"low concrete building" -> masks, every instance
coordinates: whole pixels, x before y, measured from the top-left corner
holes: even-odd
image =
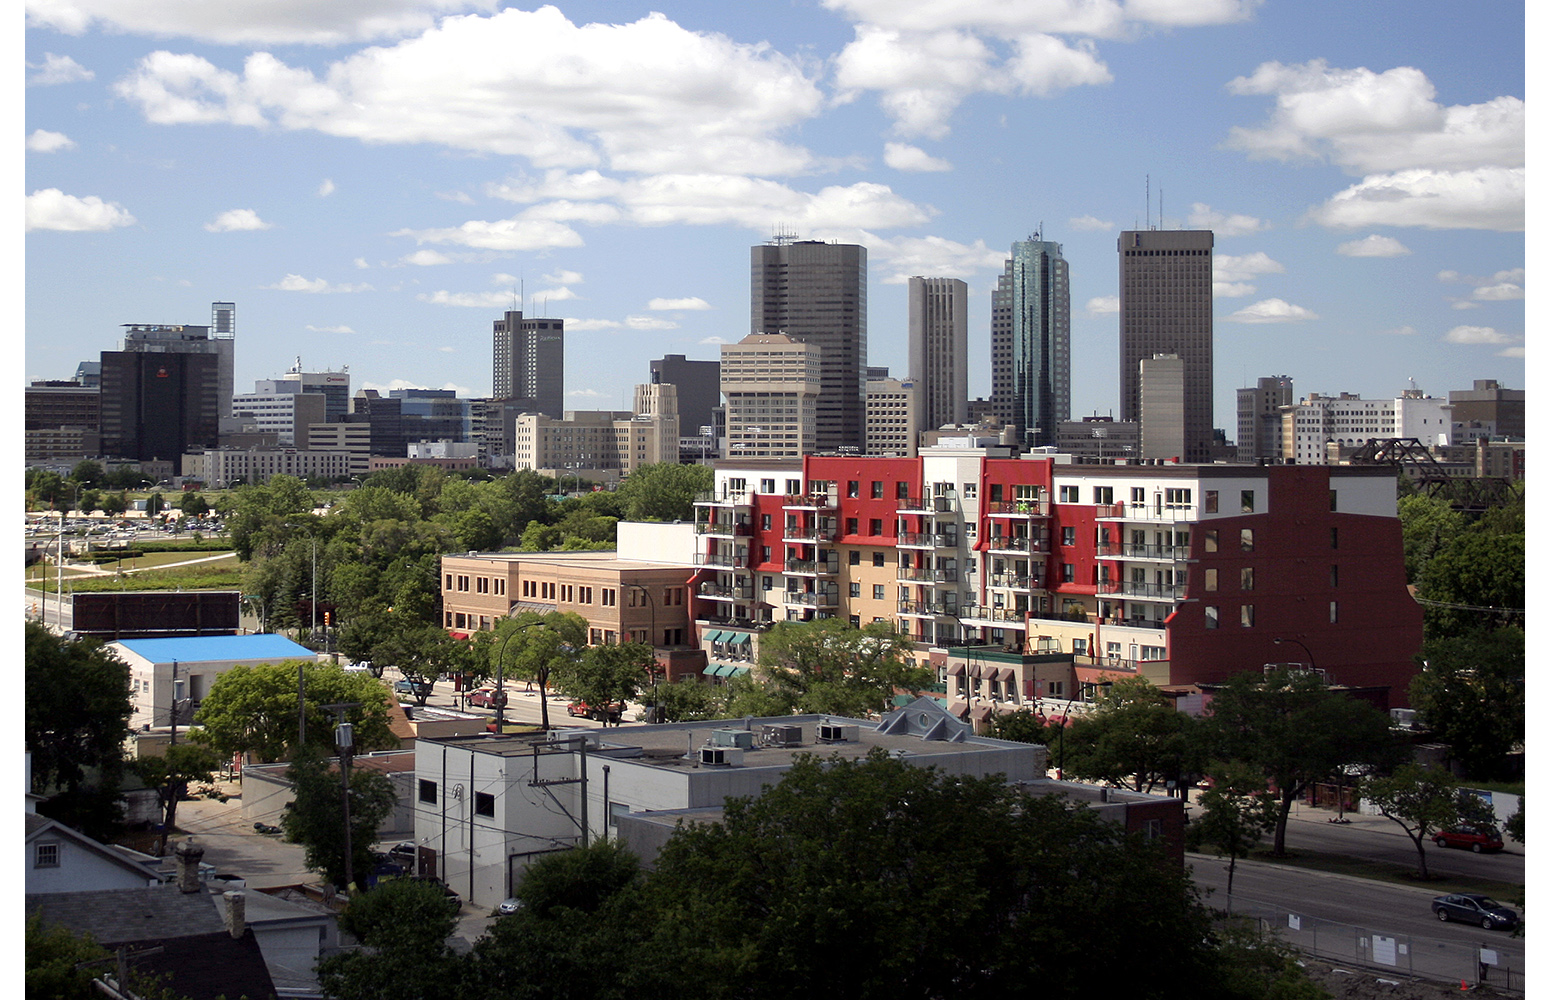
[[[321,656],[283,636],[269,634],[121,640],[106,646],[130,666],[130,692],[134,711],[130,720],[130,728],[147,730],[171,725],[174,720],[174,702],[177,706],[176,723],[187,726],[217,678],[236,665],[256,666],[300,659],[319,662]]]

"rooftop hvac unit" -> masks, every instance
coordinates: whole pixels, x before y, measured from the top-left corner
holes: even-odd
[[[721,746],[706,746],[699,749],[699,763],[703,766],[732,766],[741,765],[743,752],[741,748]]]
[[[817,728],[817,740],[822,743],[855,741],[859,739],[859,726],[855,725],[821,724]]]
[[[761,740],[764,745],[776,747],[789,747],[801,745],[802,740],[802,727],[798,725],[766,725],[761,728]]]
[[[548,735],[548,741],[552,744],[566,744],[574,747],[584,740],[590,750],[601,747],[601,735],[597,730],[577,728],[551,730]]]
[[[753,746],[753,739],[754,735],[751,731],[739,729],[716,729],[711,732],[710,745],[718,747],[735,747],[741,750],[751,750]]]

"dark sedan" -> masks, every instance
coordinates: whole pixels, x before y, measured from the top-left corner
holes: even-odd
[[[1517,924],[1518,914],[1487,896],[1478,894],[1454,894],[1436,897],[1432,902],[1431,908],[1441,922],[1455,921],[1477,924],[1483,929],[1510,928]]]

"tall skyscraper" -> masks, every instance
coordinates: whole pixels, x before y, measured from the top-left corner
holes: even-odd
[[[908,284],[908,371],[920,396],[922,426],[934,430],[945,424],[961,424],[967,420],[967,284],[960,279],[911,277]]]
[[[1280,458],[1282,453],[1282,407],[1294,404],[1293,381],[1288,375],[1258,378],[1256,387],[1237,389],[1237,455],[1239,461],[1252,461],[1264,458]]]
[[[523,409],[562,419],[564,412],[564,339],[563,318],[525,319],[521,311],[508,311],[493,326],[493,398],[520,402]]]
[[[217,446],[221,399],[229,408],[233,397],[219,393],[221,359],[217,354],[164,351],[125,351],[101,353],[101,447],[105,456],[145,461],[167,461],[180,471],[182,456],[189,451]]]
[[[124,324],[125,334],[121,351],[132,353],[210,354],[218,359],[216,369],[219,417],[230,416],[232,398],[235,391],[234,370],[235,306],[229,302],[214,302],[212,306],[212,324],[208,326],[150,324]]]
[[[1212,231],[1122,231],[1118,243],[1120,266],[1120,419],[1140,420],[1140,362],[1159,354],[1177,354],[1184,366],[1185,462],[1211,462],[1213,435],[1213,384]]]
[[[858,245],[835,244],[778,237],[773,242],[751,248],[751,333],[782,334],[820,348],[821,386],[817,404],[816,451],[862,450],[865,446],[865,371],[867,359],[867,316],[866,249]]]
[[[1014,242],[1010,257],[992,295],[992,406],[996,416],[1017,425],[1022,444],[1033,447],[1055,445],[1059,423],[1070,419],[1070,315],[1069,270],[1058,243],[1042,240],[1040,233],[1026,241]]]
[[[721,388],[726,400],[727,458],[773,458],[796,459],[820,449],[815,444],[822,380],[821,348],[781,334],[750,334],[738,343],[721,345]]]
[[[659,384],[670,384],[676,387],[679,433],[685,437],[699,435],[701,427],[713,424],[713,411],[720,403],[720,361],[692,361],[680,354],[667,354],[663,358],[650,361],[651,382]]]

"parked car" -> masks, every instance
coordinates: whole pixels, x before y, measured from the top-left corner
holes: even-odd
[[[1504,844],[1498,831],[1490,827],[1477,828],[1468,826],[1460,826],[1451,829],[1439,831],[1432,836],[1432,840],[1440,847],[1468,848],[1477,853],[1503,850]]]
[[[519,899],[515,897],[509,897],[498,904],[496,911],[497,915],[510,915],[515,913],[523,907],[523,902]]]
[[[497,692],[494,688],[482,687],[468,694],[466,701],[468,705],[476,707],[492,708],[497,706]],[[503,694],[506,692],[498,692]]]
[[[433,682],[418,682],[407,680],[400,680],[394,683],[394,690],[396,694],[416,696],[423,694],[429,695],[433,686]]]
[[[415,842],[404,841],[394,844],[386,853],[389,858],[397,863],[406,866],[408,870],[412,871],[417,862],[418,851]]]
[[[605,711],[607,721],[617,723],[621,718],[625,708],[623,703],[617,702],[604,706],[594,707],[585,702],[572,702],[567,707],[568,714],[573,717],[583,717],[603,721],[605,717]]]
[[[373,863],[372,873],[377,876],[400,876],[409,874],[409,867],[395,858],[384,852],[372,851],[371,855]]]
[[[1431,908],[1441,922],[1457,921],[1478,924],[1484,931],[1496,928],[1511,928],[1517,924],[1518,914],[1487,896],[1478,894],[1453,894],[1436,897],[1432,902]]]

